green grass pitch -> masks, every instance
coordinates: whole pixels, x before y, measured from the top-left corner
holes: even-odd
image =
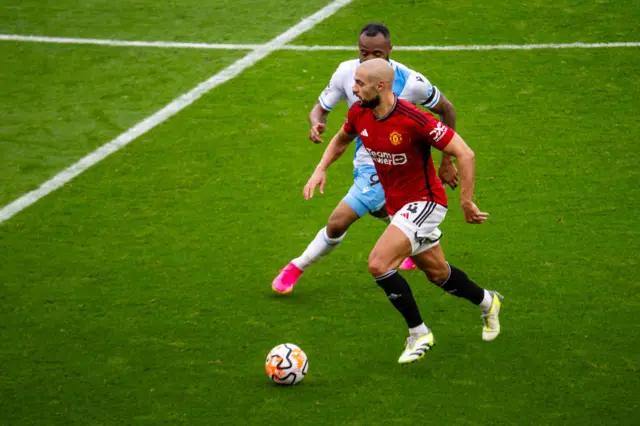
[[[492,215],[484,226],[465,225],[453,190],[442,244],[449,261],[465,270],[477,283],[505,294],[501,336],[491,344],[481,341],[481,320],[477,308],[441,292],[417,272],[406,273],[427,324],[433,328],[438,345],[419,363],[404,367],[395,364],[407,333],[404,324],[366,271],[367,256],[384,227],[367,217],[351,228],[341,248],[307,271],[292,296],[276,297],[269,286],[277,271],[306,247],[351,184],[350,152],[330,170],[325,194],[304,202],[301,190],[325,148],[307,141],[307,114],[339,62],[355,57],[356,52],[312,52],[278,51],[0,226],[0,425],[182,425],[244,424],[373,425],[406,424],[461,425],[639,424],[640,312],[638,261],[640,231],[635,214],[640,209],[638,129],[640,49],[635,48],[457,52],[393,52],[392,57],[425,74],[456,105],[459,132],[477,153],[476,203]],[[0,41],[0,206],[9,203],[244,55],[245,51],[159,49],[39,44]],[[637,41],[640,8],[634,1],[486,2],[356,1],[293,42],[304,45],[354,45],[358,28],[371,19],[386,22],[397,45],[594,42]],[[47,3],[9,0],[0,17],[0,33],[120,39],[239,43],[265,43],[327,3],[321,1],[151,2],[100,1]],[[275,344],[287,342],[298,344],[309,356],[309,373],[300,385],[289,388],[271,384],[264,373],[264,357]],[[329,115],[328,137],[337,130],[347,110],[343,105]]]

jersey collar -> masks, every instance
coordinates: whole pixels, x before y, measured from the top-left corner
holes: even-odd
[[[376,118],[376,121],[381,122],[387,120],[393,113],[396,109],[398,103],[398,99],[397,95],[394,94],[394,103],[392,107],[389,112],[382,117],[378,118]]]

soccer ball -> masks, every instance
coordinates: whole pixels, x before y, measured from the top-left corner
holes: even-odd
[[[302,381],[306,374],[308,369],[308,362],[306,354],[295,344],[285,343],[277,346],[272,349],[267,356],[265,366],[268,377],[276,383],[282,385],[293,385]]]

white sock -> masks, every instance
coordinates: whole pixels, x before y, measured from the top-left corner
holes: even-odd
[[[293,259],[292,263],[297,267],[303,271],[322,257],[329,253],[336,248],[344,238],[346,234],[346,232],[341,236],[337,238],[330,238],[327,236],[326,227],[319,231],[315,238],[307,247],[300,257]]]
[[[428,334],[430,330],[429,329],[424,323],[423,323],[418,326],[409,329],[410,336],[412,336],[416,337],[421,336],[425,334]]]
[[[482,301],[479,305],[483,313],[488,313],[490,310],[492,305],[493,299],[493,294],[486,290],[484,290],[484,297]]]

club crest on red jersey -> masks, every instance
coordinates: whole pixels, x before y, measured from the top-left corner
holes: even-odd
[[[394,145],[399,145],[402,141],[402,134],[396,131],[394,131],[390,133],[389,138],[390,142]]]

